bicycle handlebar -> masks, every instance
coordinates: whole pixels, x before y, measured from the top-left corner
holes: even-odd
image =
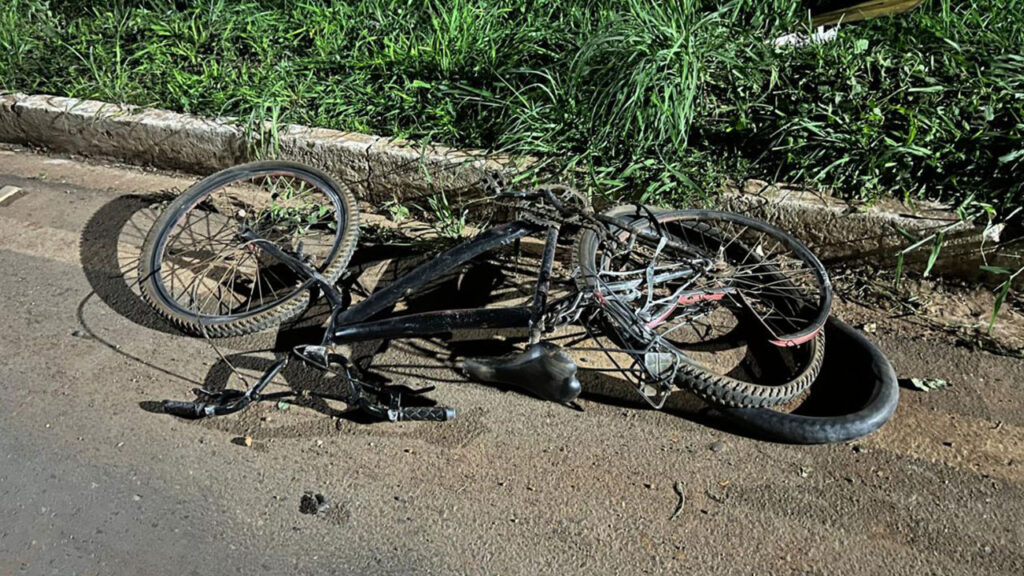
[[[224,405],[202,402],[193,402],[166,400],[162,402],[163,410],[165,413],[188,419],[196,419],[213,416],[221,416],[237,412],[249,406],[254,400],[249,397],[242,397],[235,401]]]
[[[398,410],[397,421],[447,421],[455,418],[456,412],[454,408],[448,407],[405,407]]]
[[[412,406],[387,408],[387,406],[371,402],[364,397],[360,397],[357,404],[361,410],[378,418],[394,422],[401,421],[447,421],[455,418],[456,412],[454,408],[438,406]]]
[[[252,403],[259,400],[262,391],[287,363],[289,358],[285,358],[274,363],[254,385],[245,393],[234,396],[232,400],[223,403],[217,402],[191,402],[168,400],[162,402],[163,412],[184,418],[195,419],[212,416],[220,416],[237,412],[247,407]]]
[[[164,400],[162,403],[163,411],[168,414],[184,418],[189,418],[194,419],[201,418],[207,415],[208,404],[197,402],[189,402],[169,400]]]

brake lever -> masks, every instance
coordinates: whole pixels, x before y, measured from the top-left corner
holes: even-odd
[[[227,389],[219,391],[214,391],[203,388],[193,388],[192,392],[197,398],[206,403],[223,404],[227,402],[244,396],[245,392],[232,389]]]

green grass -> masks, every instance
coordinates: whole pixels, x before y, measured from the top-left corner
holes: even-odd
[[[345,2],[266,0],[149,0],[130,2],[6,0],[0,8],[0,89],[64,95],[155,106],[206,115],[232,115],[255,122],[263,118],[541,156],[548,170],[571,174],[610,197],[682,204],[711,195],[726,178],[756,177],[830,188],[847,197],[871,201],[883,196],[961,200],[972,195],[1002,211],[1021,203],[1024,169],[1024,23],[1016,0],[930,0],[912,13],[844,28],[836,42],[799,48],[774,48],[766,40],[807,26],[807,15],[795,0],[674,1],[636,0],[370,0]]]

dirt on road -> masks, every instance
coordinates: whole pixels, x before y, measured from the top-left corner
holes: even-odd
[[[680,393],[667,411],[653,411],[605,379],[585,378],[581,413],[512,392],[469,382],[450,365],[450,348],[434,341],[393,342],[375,361],[376,369],[412,386],[438,385],[431,397],[460,411],[449,423],[368,423],[343,417],[344,405],[307,396],[288,404],[263,403],[240,415],[192,423],[161,414],[153,406],[162,398],[188,399],[191,388],[235,378],[207,342],[178,334],[145,306],[131,287],[133,260],[160,203],[196,180],[192,177],[47,156],[11,147],[0,147],[0,182],[26,191],[0,207],[0,561],[0,574],[655,574],[1024,574],[1024,361],[963,346],[960,337],[840,288],[835,313],[855,326],[866,326],[902,378],[942,378],[951,386],[928,393],[902,388],[899,409],[882,431],[850,444],[793,447],[747,438],[702,417],[699,402]],[[246,373],[256,373],[297,337],[294,330],[220,342],[228,359]],[[282,378],[292,387],[316,391],[338,384],[293,363]],[[305,492],[325,494],[330,509],[316,515],[299,512]],[[975,302],[975,289],[942,287],[947,302]],[[1011,307],[999,328],[1012,339],[1020,311]]]

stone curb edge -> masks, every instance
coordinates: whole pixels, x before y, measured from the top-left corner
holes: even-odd
[[[508,160],[433,145],[424,147],[384,137],[295,125],[249,127],[233,118],[212,119],[162,110],[55,96],[0,93],[0,141],[43,147],[57,152],[104,158],[160,168],[178,169],[205,174],[252,159],[255,151],[271,149],[275,158],[304,162],[325,170],[353,188],[358,198],[377,206],[389,200],[414,202],[442,190],[455,200],[478,194],[483,174],[508,166]],[[895,267],[896,253],[909,243],[897,229],[924,236],[957,221],[955,214],[935,204],[922,204],[912,211],[895,202],[882,203],[863,210],[853,210],[847,203],[810,193],[779,188],[755,181],[746,181],[742,188],[728,188],[722,195],[721,207],[758,216],[789,232],[812,247],[827,263],[853,262]],[[979,279],[983,260],[978,241],[980,231],[962,223],[950,229],[936,268],[937,273],[971,279]],[[997,265],[1007,259],[1017,262],[1018,255],[987,254],[988,264]],[[926,259],[930,250],[923,249],[909,255],[910,266]]]
[[[359,198],[374,204],[392,199],[403,200],[441,190],[471,193],[488,170],[501,170],[505,164],[485,156],[438,146],[421,147],[407,142],[370,135],[294,125],[247,124],[235,118],[206,118],[156,109],[53,96],[0,93],[0,141],[46,148],[57,152],[110,159],[134,164],[206,174],[255,159],[260,151],[271,151],[266,156],[306,163],[324,169],[340,181],[352,187]]]

